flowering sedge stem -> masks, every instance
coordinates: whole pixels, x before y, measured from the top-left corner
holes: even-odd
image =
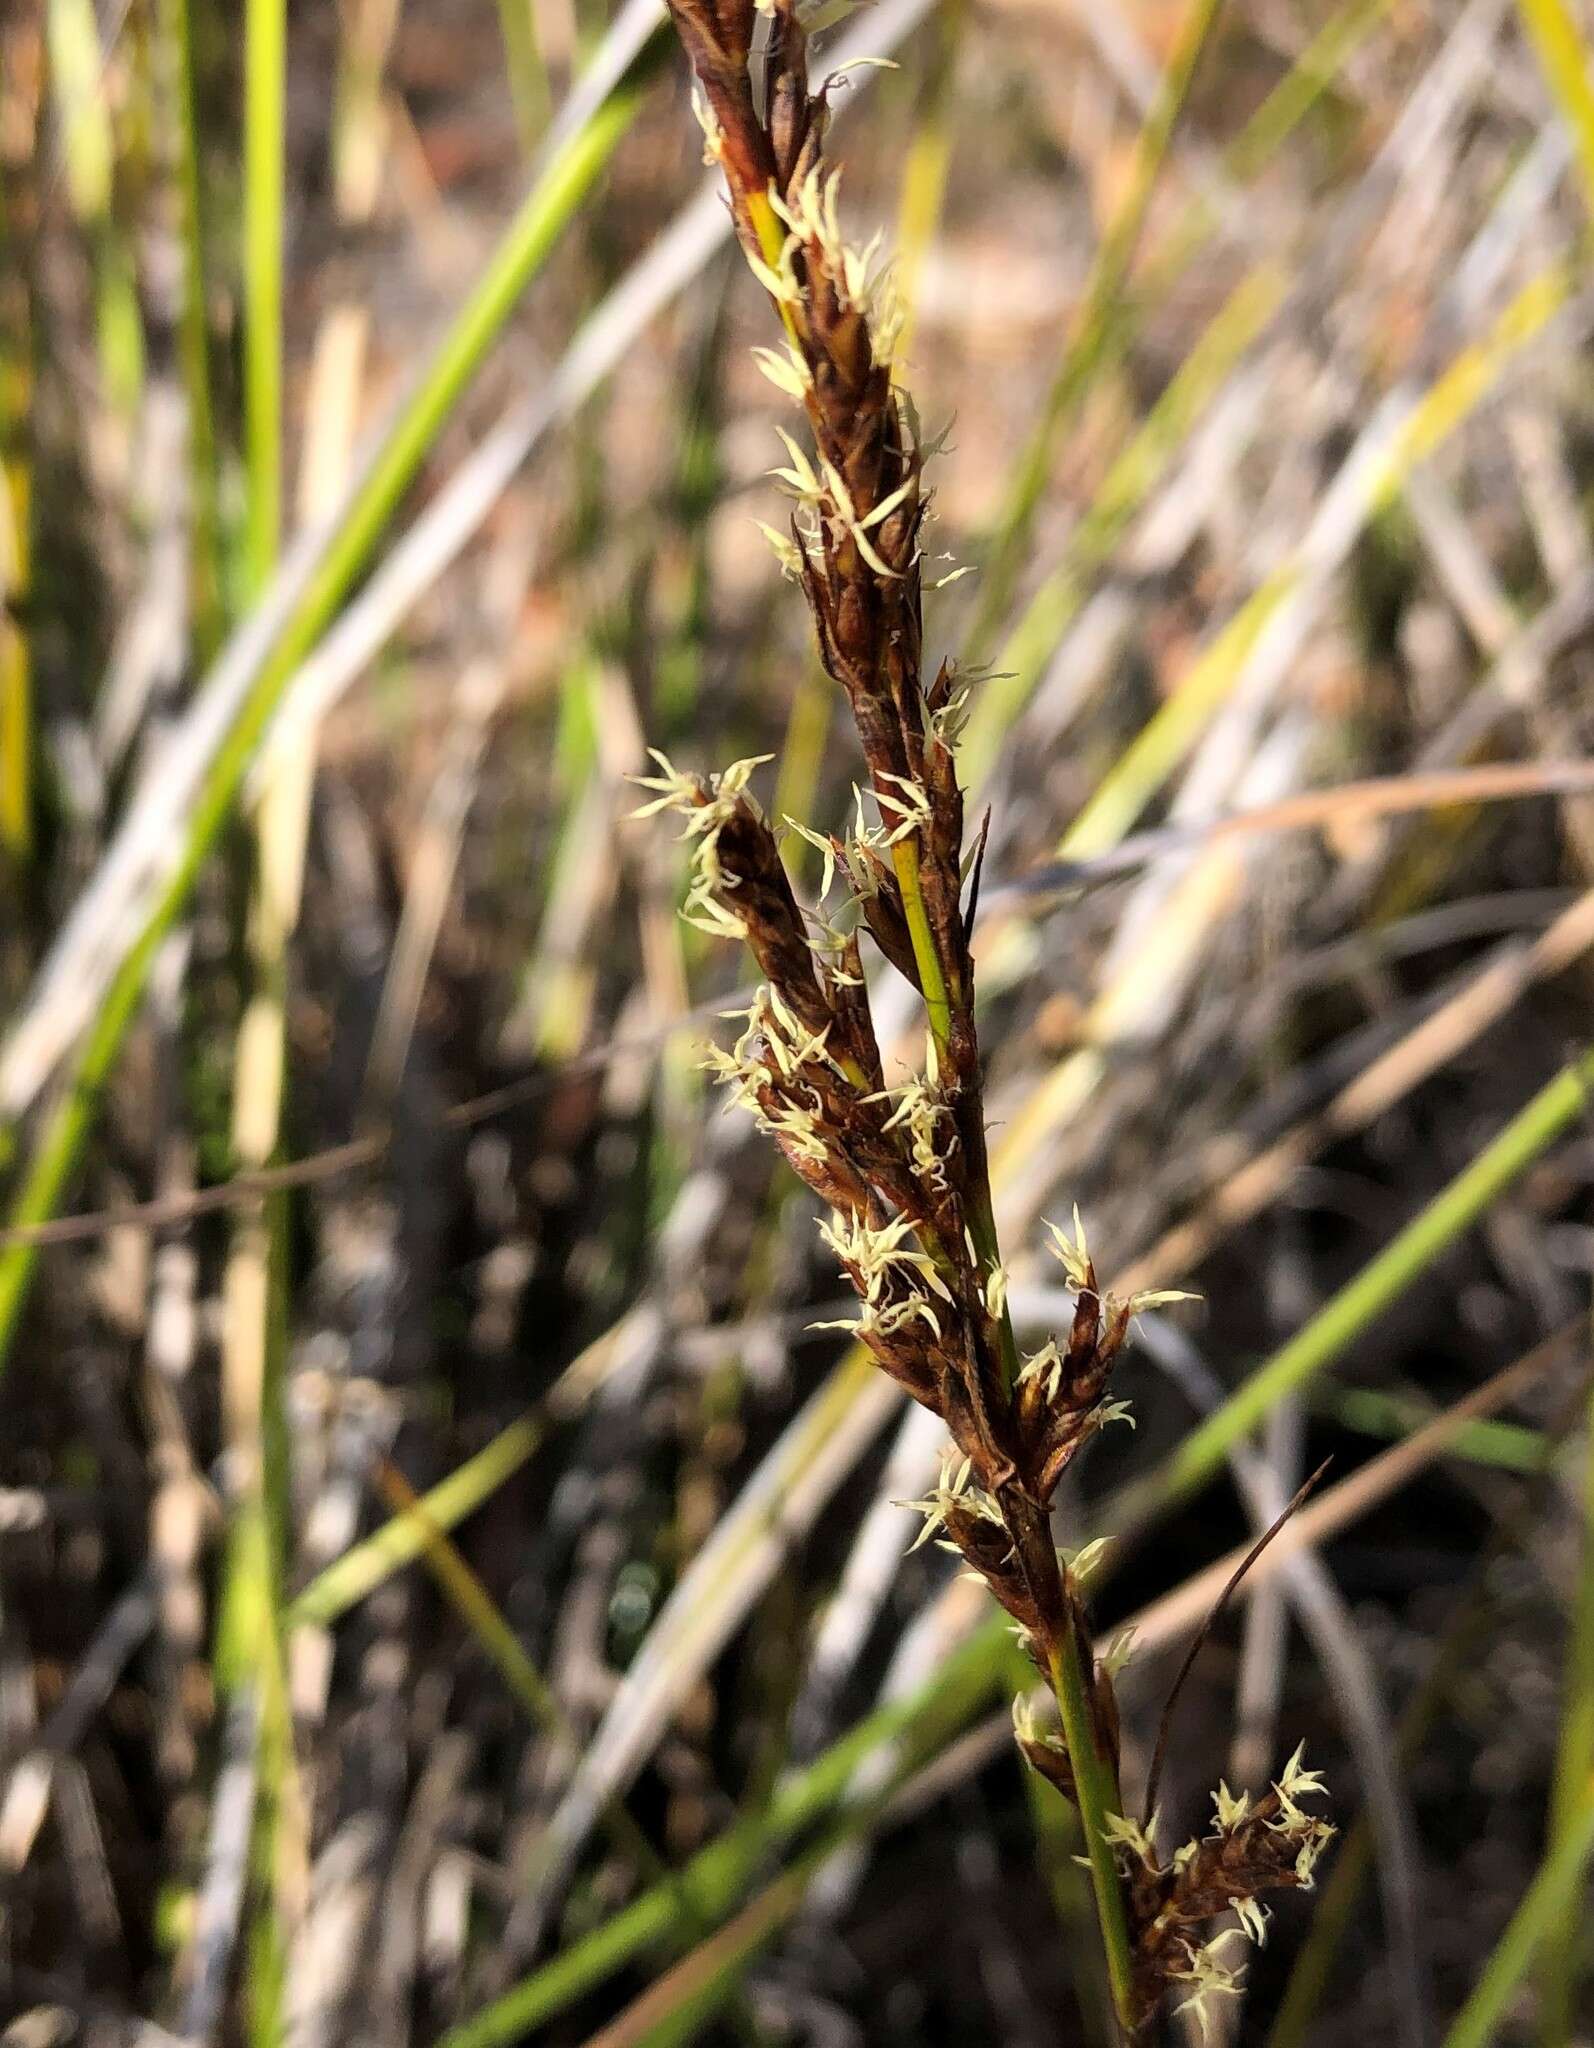
[[[1106,1833],[1106,1814],[1118,1811],[1121,1801],[1114,1771],[1097,1746],[1082,1660],[1083,1650],[1072,1630],[1067,1641],[1051,1647],[1048,1672],[1060,1712],[1086,1847],[1115,2013],[1127,2028],[1132,2025],[1132,1958],[1124,1898],[1114,1852]]]
[[[1238,1983],[1204,1931],[1227,1906],[1260,1939],[1259,1892],[1304,1886],[1331,1829],[1295,1803],[1323,1784],[1294,1757],[1277,1786],[1254,1802],[1218,1792],[1216,1833],[1188,1842],[1168,1863],[1122,1813],[1111,1659],[1097,1664],[1082,1598],[1054,1543],[1049,1509],[1064,1471],[1096,1428],[1122,1410],[1105,1393],[1135,1305],[1102,1295],[1080,1226],[1056,1248],[1078,1294],[1069,1334],[1022,1364],[1009,1316],[986,1154],[970,948],[958,921],[963,803],[951,752],[954,675],[923,683],[921,553],[924,447],[871,319],[880,312],[866,257],[842,241],[834,169],[824,159],[825,91],[811,93],[798,0],[668,0],[698,78],[708,152],[724,167],[739,234],[756,275],[778,304],[790,351],[760,354],[773,382],[803,407],[814,435],[817,465],[786,435],[792,466],[777,472],[800,501],[789,539],[771,534],[784,569],[802,583],[827,671],[849,696],[882,816],[845,842],[796,828],[826,853],[826,890],[840,858],[866,892],[862,919],[884,954],[922,993],[930,1032],[925,1073],[887,1089],[856,932],[811,934],[772,827],[745,789],[756,759],[707,780],[660,762],[655,809],[681,810],[696,844],[693,921],[750,943],[770,983],[735,1051],[713,1061],[833,1216],[822,1228],[865,1306],[856,1328],[883,1369],[947,1424],[953,1442],[938,1488],[913,1505],[991,1588],[1057,1698],[1060,1736],[1016,1713],[1014,1734],[1027,1761],[1079,1807],[1114,2012],[1128,2034],[1151,2021],[1172,1988],[1192,2007]],[[875,902],[872,869],[889,843],[895,886]]]

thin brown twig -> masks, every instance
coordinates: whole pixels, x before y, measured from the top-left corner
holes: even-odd
[[[1005,883],[993,894],[1008,897],[1064,893],[1135,873],[1153,860],[1195,850],[1233,837],[1324,828],[1357,820],[1546,795],[1577,794],[1594,788],[1594,761],[1561,761],[1498,764],[1363,779],[1291,796],[1210,819],[1156,828],[1128,836],[1115,848],[1086,860],[1048,862]]]
[[[1194,1637],[1174,1679],[1164,1705],[1147,1779],[1144,1803],[1144,1824],[1149,1828],[1156,1809],[1156,1798],[1167,1753],[1175,1710],[1185,1684],[1203,1646],[1251,1569],[1316,1487],[1333,1459],[1325,1459],[1268,1527],[1256,1539],[1223,1588]]]

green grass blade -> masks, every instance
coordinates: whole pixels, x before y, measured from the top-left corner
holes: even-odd
[[[1257,1426],[1278,1401],[1303,1387],[1406,1291],[1577,1118],[1587,1112],[1594,1083],[1593,1050],[1567,1065],[1355,1278],[1340,1289],[1300,1331],[1240,1386],[1220,1408],[1196,1426],[1160,1470],[1134,1489],[1134,1497],[1166,1508],[1216,1474],[1230,1449]]]
[[[426,1560],[446,1599],[465,1624],[535,1727],[567,1737],[570,1732],[554,1692],[518,1639],[485,1586],[435,1518],[394,1467],[384,1462],[377,1467],[378,1483],[397,1513],[411,1521],[418,1533]]]
[[[1348,4],[1329,17],[1223,156],[1226,170],[1235,178],[1244,182],[1256,176],[1332,85],[1349,57],[1391,10],[1394,0],[1348,0]]]
[[[1059,440],[1092,387],[1112,348],[1125,284],[1160,172],[1222,0],[1192,0],[1153,106],[1137,138],[1127,189],[1096,257],[1081,305],[1036,428],[1020,460],[985,560],[979,603],[967,640],[977,649],[986,643],[1006,610],[1036,511],[1052,469]]]
[[[65,181],[70,203],[93,252],[98,358],[106,398],[125,426],[130,423],[143,378],[143,334],[131,249],[117,232],[114,217],[116,147],[106,80],[106,54],[92,0],[50,0],[45,26],[51,85],[61,127]]]
[[[524,1417],[508,1425],[479,1452],[421,1497],[420,1513],[406,1510],[329,1564],[290,1603],[285,1617],[288,1627],[328,1626],[393,1574],[424,1554],[431,1529],[451,1530],[471,1514],[533,1455],[544,1435],[544,1424],[536,1417]]]
[[[1583,40],[1566,0],[1517,0],[1518,9],[1549,85],[1572,134],[1578,155],[1586,205],[1594,224],[1594,44]]]
[[[1348,1429],[1388,1440],[1405,1436],[1431,1417],[1425,1405],[1371,1388],[1334,1388],[1325,1393],[1320,1410]],[[1450,1452],[1454,1457],[1500,1470],[1531,1474],[1542,1470],[1548,1449],[1543,1432],[1527,1426],[1494,1421],[1472,1423],[1456,1437]]]
[[[1546,1938],[1569,1914],[1579,1912],[1586,1871],[1594,1851],[1594,1778],[1581,1785],[1576,1805],[1490,1957],[1469,1999],[1445,2036],[1444,2048],[1489,2048],[1500,2039],[1500,2028],[1508,2005]]]
[[[529,150],[546,124],[551,102],[548,78],[538,45],[532,0],[497,0],[511,95],[522,145]]]
[[[1584,1446],[1584,1528],[1583,1553],[1569,1628],[1561,1725],[1550,1809],[1550,1841],[1559,1848],[1574,1838],[1580,1825],[1580,1810],[1594,1781],[1594,1396],[1590,1399]],[[1580,1970],[1585,1963],[1587,1917],[1576,1897],[1554,1917],[1548,1934],[1541,1994],[1540,2038],[1546,2048],[1567,2048],[1573,2038]]]
[[[52,89],[60,120],[65,183],[74,214],[85,223],[99,222],[110,210],[114,168],[114,144],[104,88],[104,55],[92,0],[50,0],[47,12],[47,45]]]
[[[282,1891],[293,1847],[297,1763],[286,1704],[284,1602],[290,1516],[282,1381],[286,1341],[287,1205],[279,1196],[235,1219],[223,1285],[230,1312],[222,1343],[222,1384],[232,1460],[248,1478],[229,1506],[240,1532],[259,1530],[255,1541],[228,1544],[228,1574],[255,1575],[258,1586],[223,1580],[223,1615],[237,1603],[253,1616],[232,1652],[261,1696],[254,1858],[258,1881],[250,1903],[245,1998],[250,2048],[275,2048],[283,2034],[283,1999],[293,1907]],[[248,0],[246,11],[242,245],[245,491],[242,584],[250,602],[264,590],[277,563],[282,527],[284,185],[286,134],[286,0]],[[247,937],[251,1031],[239,1034],[234,1075],[233,1140],[246,1167],[259,1170],[270,1162],[280,1125],[286,950],[297,905],[292,884],[280,902],[271,879],[280,868],[299,870],[309,797],[286,782],[274,782],[253,818],[254,863]]]
[[[244,542],[245,581],[251,599],[263,589],[275,562],[281,531],[282,471],[282,298],[286,35],[286,0],[248,0],[245,31],[244,279],[243,385],[247,499]]]

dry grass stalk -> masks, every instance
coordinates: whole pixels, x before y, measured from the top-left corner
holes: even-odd
[[[776,472],[795,500],[789,535],[769,534],[784,567],[806,592],[825,669],[847,693],[867,764],[874,819],[860,794],[856,829],[839,839],[788,821],[824,853],[826,894],[840,871],[850,903],[835,918],[797,905],[771,827],[748,790],[756,760],[705,779],[659,759],[647,811],[679,811],[695,855],[689,919],[750,946],[765,977],[734,1049],[711,1062],[833,1214],[821,1228],[862,1302],[853,1328],[887,1373],[945,1421],[955,1449],[924,1512],[926,1532],[963,1557],[1001,1603],[1058,1702],[1063,1737],[1018,1714],[1021,1751],[1081,1812],[1116,2011],[1132,2033],[1150,2025],[1170,1992],[1198,2006],[1237,1982],[1204,1929],[1226,1907],[1260,1941],[1264,1891],[1306,1886],[1331,1829],[1299,1804],[1322,1787],[1297,1756],[1260,1800],[1217,1791],[1212,1832],[1163,1859],[1148,1825],[1127,1818],[1120,1786],[1114,1650],[1096,1654],[1081,1584],[1089,1559],[1058,1554],[1049,1513],[1062,1474],[1097,1430],[1126,1411],[1107,1391],[1135,1309],[1165,1295],[1114,1298],[1101,1290],[1082,1229],[1051,1234],[1078,1301],[1067,1337],[1023,1359],[1014,1340],[991,1201],[969,942],[979,849],[967,860],[955,748],[971,680],[946,660],[926,683],[921,663],[926,448],[910,398],[892,379],[889,281],[841,236],[836,173],[824,159],[828,83],[809,89],[806,34],[792,0],[669,0],[694,70],[709,158],[725,172],[738,239],[783,323],[785,348],[759,352],[771,381],[803,407],[814,452],[784,435],[790,464]],[[861,929],[924,998],[930,1028],[923,1074],[887,1087],[861,971]]]

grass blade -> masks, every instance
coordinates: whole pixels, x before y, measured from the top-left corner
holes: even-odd
[[[1563,1828],[1488,1961],[1471,1996],[1445,2036],[1444,2048],[1488,2048],[1500,2038],[1500,2026],[1510,1999],[1531,1967],[1540,1947],[1567,1915],[1578,1911],[1579,1897],[1594,1848],[1594,1778],[1585,1780]]]
[[[1278,1400],[1304,1386],[1407,1290],[1587,1108],[1594,1085],[1594,1052],[1584,1052],[1540,1091],[1457,1177],[1287,1343],[1242,1383],[1220,1410],[1197,1426],[1159,1472],[1142,1483],[1147,1497],[1167,1507],[1216,1473],[1228,1447],[1255,1427]]]
[[[390,1575],[421,1556],[429,1545],[431,1530],[450,1530],[472,1513],[531,1457],[544,1436],[543,1426],[536,1418],[524,1417],[509,1425],[477,1454],[420,1498],[419,1511],[404,1510],[325,1568],[291,1602],[285,1615],[288,1627],[326,1627],[368,1595]]]
[[[1594,46],[1583,40],[1566,0],[1517,0],[1518,9],[1551,89],[1575,141],[1590,221],[1594,225],[1594,68]]]
[[[1550,1840],[1558,1852],[1576,1837],[1581,1821],[1581,1810],[1594,1783],[1594,1400],[1591,1396],[1584,1442],[1584,1526],[1582,1558],[1569,1625],[1562,1715],[1550,1814]],[[1540,2038],[1547,2048],[1567,2048],[1573,2037],[1580,1972],[1585,1964],[1586,1917],[1574,1897],[1552,1922],[1546,1941],[1541,1999]]]
[[[533,0],[497,0],[511,93],[522,144],[530,150],[549,117],[550,95],[547,75],[538,46]]]
[[[247,490],[244,547],[245,578],[251,598],[265,586],[276,558],[281,526],[283,200],[286,67],[286,0],[247,0],[245,34],[244,293],[244,416]]]

